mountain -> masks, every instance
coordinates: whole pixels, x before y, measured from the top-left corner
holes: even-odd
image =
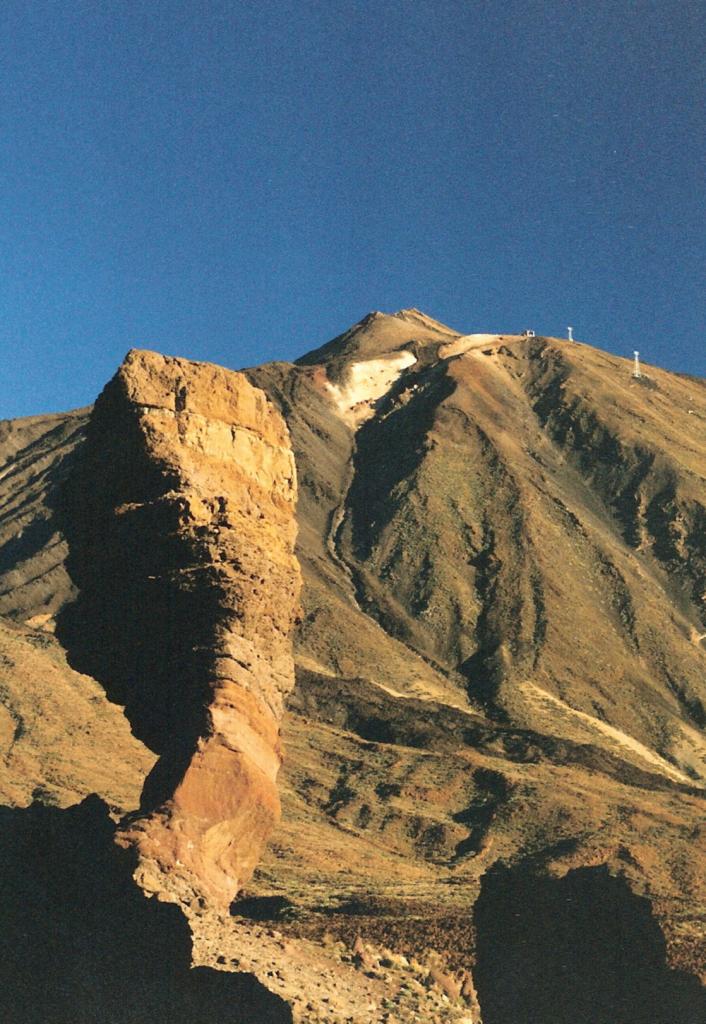
[[[581,343],[524,335],[460,334],[414,309],[373,314],[294,364],[270,363],[238,373],[133,353],[92,411],[1,424],[0,623],[14,650],[2,687],[11,736],[21,701],[48,702],[36,680],[49,664],[65,690],[51,688],[53,707],[72,731],[78,767],[70,772],[33,719],[9,748],[2,791],[8,804],[20,809],[33,800],[68,808],[93,791],[117,809],[118,836],[144,889],[180,903],[191,924],[194,964],[246,972],[288,1003],[299,1020],[477,1020],[472,971],[485,1024],[703,1020],[706,974],[706,679],[706,382],[649,367],[635,378],[631,363]],[[271,685],[285,695],[291,618],[296,682],[282,724],[281,820],[251,878],[261,839],[243,871],[222,871],[223,857],[239,849],[259,810],[273,806],[264,788],[223,784],[249,756],[248,694]],[[304,581],[299,612],[286,516],[269,447],[253,449],[242,394],[253,394],[260,430],[276,431],[280,453],[291,443],[298,480],[298,560]],[[260,670],[222,683],[220,651],[235,635],[257,647]],[[111,792],[93,765],[104,735],[113,735]],[[254,728],[278,752],[276,705],[267,725]],[[31,788],[14,752],[32,752]],[[254,472],[267,481],[264,492],[241,482]],[[234,655],[243,672],[252,672],[252,660]],[[264,814],[263,840],[277,816]],[[229,915],[221,900],[238,891]]]

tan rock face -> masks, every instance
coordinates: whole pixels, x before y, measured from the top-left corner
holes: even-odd
[[[69,489],[65,519],[70,553],[68,567],[81,595],[65,613],[58,629],[73,659],[105,684],[110,696],[124,704],[135,733],[161,756],[145,785],[140,812],[124,826],[119,841],[137,846],[140,861],[136,876],[144,889],[170,900],[198,895],[219,903],[229,902],[253,871],[280,812],[276,781],[281,759],[279,728],[284,696],[294,683],[290,634],[297,608],[300,574],[294,557],[296,480],[286,425],[262,393],[237,372],[133,350],[96,403],[84,452]]]

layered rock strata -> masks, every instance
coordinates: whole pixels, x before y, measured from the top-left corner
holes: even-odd
[[[263,394],[235,371],[132,350],[95,405],[84,447],[65,495],[64,528],[69,544],[68,568],[80,596],[60,617],[58,631],[76,667],[102,681],[111,699],[125,705],[135,735],[161,756],[145,783],[139,812],[124,824],[118,841],[137,848],[140,862],[135,876],[144,889],[163,898],[228,903],[251,874],[280,812],[276,781],[281,759],[279,727],[284,697],[294,683],[290,635],[297,609],[300,573],[294,556],[296,480],[287,427]]]

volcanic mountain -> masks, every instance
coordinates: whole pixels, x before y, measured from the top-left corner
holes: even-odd
[[[114,809],[115,854],[146,890],[181,906],[192,928],[192,963],[260,980],[246,994],[260,1009],[227,1019],[363,1021],[478,1020],[472,972],[485,1024],[702,1021],[706,973],[706,383],[649,366],[638,378],[627,361],[578,342],[514,334],[461,334],[413,309],[374,314],[295,363],[273,363],[236,373],[134,352],[92,410],[1,424],[0,606],[6,727],[2,791],[8,808],[7,849],[22,814],[61,813],[92,792]],[[290,443],[298,479],[296,554],[304,581],[299,608],[289,542],[293,471],[286,468]],[[281,752],[277,727],[283,697],[280,824],[271,786]],[[294,688],[289,695],[287,638],[293,621]]]

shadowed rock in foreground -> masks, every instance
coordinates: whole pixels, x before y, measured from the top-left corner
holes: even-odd
[[[290,1009],[249,975],[235,975],[206,968],[191,969],[191,939],[186,919],[177,907],[145,898],[133,882],[134,853],[120,850],[114,843],[114,825],[103,802],[93,796],[67,811],[35,805],[25,809],[0,808],[0,907],[3,925],[0,931],[0,1018],[6,1024],[212,1024],[215,1020],[228,1024],[290,1024]]]
[[[604,868],[581,868],[559,879],[538,877],[529,871],[497,865],[484,876],[475,910],[477,960],[474,974],[486,1024],[695,1024],[706,1020],[706,992],[693,976],[667,969],[665,940],[646,899],[633,894],[624,879],[611,877]]]

